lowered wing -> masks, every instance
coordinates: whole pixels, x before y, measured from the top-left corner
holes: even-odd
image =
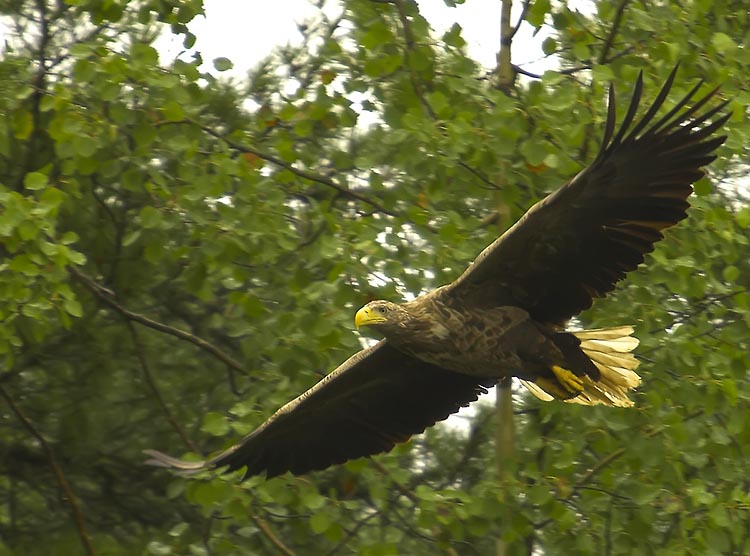
[[[271,417],[237,444],[205,462],[185,462],[153,450],[146,451],[152,458],[148,463],[180,470],[193,471],[224,466],[229,471],[246,468],[244,478],[259,474],[271,477],[285,473],[302,474],[361,457],[389,451],[396,443],[403,442],[473,401],[495,383],[493,379],[484,380],[461,375],[417,360],[399,352],[383,341],[354,355],[310,389],[281,408]]]

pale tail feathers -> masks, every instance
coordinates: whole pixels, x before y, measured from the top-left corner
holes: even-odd
[[[640,363],[631,352],[639,345],[639,340],[632,336],[634,330],[630,325],[612,328],[594,329],[577,332],[572,332],[580,341],[581,349],[600,371],[600,378],[595,381],[587,376],[582,377],[584,389],[578,396],[564,401],[588,405],[602,404],[619,407],[629,407],[634,404],[628,397],[628,392],[640,384],[640,376],[634,371]],[[556,398],[535,383],[523,380],[520,382],[536,397],[546,402]]]
[[[526,387],[533,395],[543,401],[551,401],[555,399],[555,398],[533,382],[521,379],[520,381],[522,385]]]

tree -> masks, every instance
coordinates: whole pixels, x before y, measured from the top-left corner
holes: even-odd
[[[746,10],[741,2],[597,3],[591,15],[545,1],[525,4],[523,19],[550,32],[543,49],[560,60],[561,70],[536,76],[519,66],[499,80],[467,57],[460,27],[436,37],[412,1],[349,0],[333,20],[323,14],[306,25],[304,45],[280,49],[251,72],[246,84],[228,83],[201,71],[201,56],[161,64],[152,40],[166,24],[191,47],[195,41],[185,25],[202,10],[201,2],[36,2],[3,5],[14,32],[0,61],[0,346],[3,407],[0,554],[493,554],[499,537],[509,554],[744,554],[749,549],[750,495],[747,477],[750,276],[746,166],[748,144]],[[355,309],[373,296],[394,299],[452,280],[495,234],[591,159],[601,135],[607,83],[613,80],[623,100],[640,69],[645,73],[648,99],[675,63],[681,63],[675,98],[701,77],[734,99],[728,140],[708,179],[699,182],[691,214],[617,293],[582,316],[582,326],[637,325],[644,382],[633,410],[573,407],[515,396],[517,450],[502,480],[494,470],[492,407],[479,404],[464,427],[438,426],[387,455],[301,477],[237,482],[236,477],[179,478],[142,466],[144,447],[205,454],[227,445],[360,347],[349,323]],[[357,126],[365,113],[373,124]]]

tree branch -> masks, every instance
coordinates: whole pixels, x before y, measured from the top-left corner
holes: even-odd
[[[58,462],[50,445],[41,434],[33,425],[0,383],[0,394],[8,404],[10,408],[27,431],[38,441],[45,453],[49,464],[55,476],[57,482],[64,495],[63,500],[69,505],[75,525],[87,555],[94,556],[95,552],[92,543],[91,538],[86,526],[84,515],[78,504],[77,500]]]
[[[250,512],[250,516],[253,521],[266,538],[277,548],[279,552],[285,556],[296,556],[296,554],[283,543],[270,527],[266,521],[253,512]]]
[[[409,52],[414,51],[417,43],[412,32],[410,23],[404,5],[404,0],[397,0],[393,3],[396,7],[403,31],[406,46],[404,54],[404,61],[409,73],[411,83],[416,95],[432,120],[437,121],[438,119],[436,114],[426,98],[421,84],[418,79],[415,71],[409,59]]]
[[[607,58],[620,27],[623,17],[625,9],[630,1],[631,0],[622,0],[616,11],[611,28],[605,40],[602,51],[597,62],[601,65],[605,64],[608,62]]]
[[[201,451],[191,439],[170,410],[157,386],[145,356],[145,348],[131,320],[123,316],[127,327],[130,333],[136,352],[136,356],[139,362],[145,381],[166,417],[168,421],[189,450],[196,453],[201,453]]]
[[[404,41],[406,44],[406,51],[404,57],[405,63],[409,70],[410,81],[415,94],[433,122],[439,122],[440,120],[427,99],[423,89],[409,61],[408,56],[409,52],[415,49],[417,43],[414,37],[408,17],[404,8],[404,0],[371,0],[371,1],[395,5],[397,9],[404,35]],[[492,182],[478,170],[473,168],[462,160],[458,160],[456,164],[468,171],[491,188],[496,188]],[[440,131],[445,135],[443,127]]]
[[[289,171],[301,178],[330,187],[343,195],[360,201],[373,207],[380,212],[395,217],[401,217],[401,215],[393,211],[388,209],[376,201],[364,195],[350,189],[327,177],[300,169],[271,154],[266,153],[245,145],[240,144],[212,129],[193,120],[185,120],[199,127],[207,133],[224,142],[229,146],[239,152],[253,154],[259,158]]]
[[[242,365],[220,349],[204,339],[182,330],[151,319],[127,309],[115,300],[112,292],[73,266],[69,266],[67,271],[74,276],[96,297],[108,306],[126,318],[147,327],[173,336],[191,343],[213,355],[229,367],[246,375],[246,371]]]
[[[582,490],[603,470],[626,453],[626,447],[620,447],[601,459],[573,485],[571,491],[562,501],[567,502],[571,500]],[[640,437],[651,438],[656,437],[664,432],[664,429],[658,428],[654,428],[644,432]],[[684,422],[700,416],[704,414],[704,410],[697,410],[684,417]],[[550,518],[534,525],[534,529],[541,529],[554,520]]]
[[[515,80],[515,74],[514,67],[511,62],[511,49],[513,37],[515,33],[511,25],[510,21],[512,5],[512,0],[501,0],[500,43],[500,48],[497,55],[497,88],[506,93],[510,92],[513,87]]]
[[[510,33],[511,38],[515,37],[521,26],[526,16],[531,4],[531,0],[524,0],[522,6],[522,11],[517,21],[512,30],[511,35]]]

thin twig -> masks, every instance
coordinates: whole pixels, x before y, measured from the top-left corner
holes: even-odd
[[[227,137],[207,126],[201,124],[193,120],[185,120],[190,123],[196,125],[209,134],[224,142],[230,147],[240,152],[254,155],[261,159],[283,168],[304,179],[327,186],[334,189],[345,196],[356,199],[373,207],[382,213],[395,217],[401,217],[401,215],[393,211],[388,209],[376,201],[364,195],[350,189],[325,176],[306,171],[296,167],[271,154],[263,152],[248,146],[240,144]]]
[[[403,0],[383,0],[382,3],[392,4],[396,6],[403,31],[404,39],[406,46],[406,51],[404,57],[405,63],[409,69],[410,81],[415,94],[433,122],[438,122],[439,119],[426,97],[423,88],[420,83],[415,72],[409,63],[408,54],[415,49],[417,44],[412,31],[410,23],[403,4]],[[471,173],[491,188],[494,188],[494,184],[478,170],[472,167],[463,161],[458,161],[458,165]],[[444,135],[445,137],[444,129],[440,128]]]
[[[241,364],[209,342],[188,332],[151,319],[127,309],[114,299],[112,292],[73,266],[69,266],[68,271],[74,276],[90,291],[100,300],[117,312],[129,319],[142,325],[189,342],[195,345],[214,356],[231,368],[246,375],[248,373]]]
[[[622,447],[615,450],[600,460],[574,484],[570,492],[563,501],[568,502],[583,489],[603,470],[626,453],[626,448]],[[643,433],[642,437],[651,438],[658,436],[664,432],[664,428],[654,428]],[[700,416],[704,414],[704,410],[696,410],[684,417],[684,422]],[[534,525],[534,529],[541,529],[553,521],[551,518]]]
[[[481,172],[462,161],[458,161],[458,166],[463,168],[468,171],[477,178],[487,185],[487,189],[495,190],[499,189],[498,188],[497,184],[493,182],[488,178]]]
[[[127,318],[124,319],[130,333],[146,384],[149,388],[168,421],[189,450],[196,453],[201,453],[200,449],[191,439],[170,410],[161,393],[150,370],[145,354],[145,348],[131,320]]]
[[[411,29],[411,25],[407,16],[404,4],[404,0],[398,0],[393,2],[396,7],[403,31],[404,40],[406,44],[404,55],[404,62],[408,70],[413,90],[430,117],[434,121],[438,120],[437,116],[427,99],[421,84],[417,77],[416,72],[409,59],[409,53],[415,51],[417,44]]]
[[[554,70],[561,75],[574,75],[580,72],[589,70],[593,68],[594,64],[589,62],[578,66]],[[637,45],[630,45],[611,57],[607,62],[610,63],[631,53],[637,48]],[[513,64],[514,71],[518,73],[534,79],[542,79],[542,75],[524,69],[520,66]]]
[[[345,546],[369,520],[378,515],[378,512],[372,512],[359,519],[355,524],[354,527],[347,531],[345,536],[325,555],[327,556],[333,556]]]
[[[611,28],[606,38],[600,55],[598,61],[600,65],[606,64],[609,60],[607,58],[615,39],[621,25],[625,9],[630,0],[622,0],[616,11]]]
[[[395,480],[391,475],[388,469],[384,465],[379,462],[375,460],[371,460],[371,462],[378,471],[389,479],[400,493],[414,503],[417,504],[419,500],[418,499],[415,494],[404,485]]]
[[[295,552],[288,548],[279,538],[270,527],[267,522],[253,512],[250,512],[250,517],[269,541],[278,549],[278,551],[286,556],[296,556]]]
[[[510,36],[515,37],[521,26],[524,21],[528,11],[531,5],[531,0],[524,0],[522,6],[522,10],[520,15],[514,27],[513,28]]]
[[[91,538],[86,526],[84,514],[80,508],[76,498],[49,444],[16,404],[0,383],[0,395],[5,399],[12,411],[27,431],[38,441],[45,453],[49,464],[55,476],[57,482],[64,495],[63,499],[69,506],[79,535],[87,555],[94,556],[95,552],[92,543]]]

